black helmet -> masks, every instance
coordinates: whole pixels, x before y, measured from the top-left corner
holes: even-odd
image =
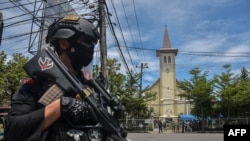
[[[55,41],[59,39],[69,39],[73,37],[81,36],[85,36],[89,38],[94,44],[96,44],[99,38],[99,36],[98,32],[96,28],[92,23],[85,19],[84,19],[77,15],[65,15],[65,16],[59,19],[49,26],[47,35],[46,39],[46,43],[51,43],[49,44],[55,45]]]

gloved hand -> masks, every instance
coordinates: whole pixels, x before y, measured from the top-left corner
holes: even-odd
[[[127,130],[123,129],[121,131],[121,136],[124,138],[126,138],[128,134]]]
[[[112,135],[108,137],[107,138],[105,141],[122,141],[124,140],[115,135]]]
[[[126,138],[128,133],[127,132],[124,128],[123,130],[122,128],[121,133],[122,138],[121,138],[114,134],[108,137],[107,137],[106,141],[127,141],[127,139]]]
[[[76,125],[77,124],[86,124],[84,123],[92,124],[96,124],[97,122],[97,117],[94,111],[90,105],[84,101],[83,100],[69,97],[61,97],[61,116],[66,120]]]

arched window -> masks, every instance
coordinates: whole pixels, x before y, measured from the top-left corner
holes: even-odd
[[[171,64],[171,58],[172,57],[168,56],[168,63]]]
[[[164,57],[164,63],[166,63],[167,62],[166,57],[165,55]]]

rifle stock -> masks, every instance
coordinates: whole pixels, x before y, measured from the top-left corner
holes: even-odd
[[[49,48],[45,48],[41,50],[40,50],[36,55],[23,66],[24,69],[30,77],[37,81],[41,78],[44,79],[44,78],[48,79],[59,86],[65,93],[79,94],[81,98],[85,100],[91,105],[95,112],[100,123],[105,131],[109,132],[109,133],[117,135],[121,140],[126,140],[122,137],[121,132],[121,130],[120,125],[117,119],[112,116],[105,107],[97,102],[93,94],[94,92],[90,87],[81,83],[68,69],[61,61],[58,57],[54,52],[54,51]],[[104,99],[107,101],[112,101],[112,97],[109,95],[107,91],[104,91],[103,87],[102,87],[93,80],[91,81],[94,83],[91,83],[99,92],[104,94]]]

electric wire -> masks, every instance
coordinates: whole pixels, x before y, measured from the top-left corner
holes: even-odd
[[[198,56],[215,57],[230,57],[235,58],[233,57],[239,58],[246,57],[250,57],[250,52],[230,52],[232,53],[226,52],[204,52],[186,51],[179,51],[178,54],[186,56]],[[24,33],[24,34],[22,37],[21,34],[14,35],[7,38],[6,37],[2,39],[6,39],[4,40],[7,41],[19,38],[21,39],[15,40],[12,45],[15,43],[18,43],[19,41],[27,36],[27,33]],[[133,49],[143,51],[141,52],[147,51],[151,51],[155,52],[157,50],[153,49],[146,49],[142,47],[137,47],[133,46],[135,47],[128,47]],[[26,51],[22,49],[24,48],[13,48],[9,47],[8,49],[12,50],[16,52],[17,49],[19,53],[20,52],[26,53],[24,52]],[[110,29],[110,30],[113,36],[112,37],[114,40],[118,38],[115,37],[114,31],[111,26]],[[48,16],[50,17],[45,17],[48,18],[56,18],[59,16],[53,15]],[[110,20],[108,25],[112,25],[112,24]],[[22,16],[25,16],[27,14],[22,14]],[[119,42],[117,46],[116,44],[117,48],[119,46]],[[26,21],[30,21],[32,19],[30,19]],[[121,57],[125,57],[121,54]],[[28,12],[31,13],[36,11],[31,11],[33,12]],[[140,39],[141,43],[142,45],[142,41]],[[33,44],[36,45],[36,42]],[[13,17],[10,19],[14,19]],[[115,41],[118,42],[118,41],[119,40]],[[9,26],[12,27],[14,26]],[[40,8],[39,10],[41,10]],[[138,17],[137,20],[138,21]],[[138,22],[136,23],[138,24]],[[140,26],[136,26],[138,27]],[[134,7],[135,9],[135,6]],[[53,17],[54,16],[56,17]],[[108,21],[108,18],[107,19]],[[140,32],[139,33],[140,35]]]
[[[133,6],[136,20],[137,28],[140,40],[140,42],[142,50],[144,49],[143,43],[141,37],[140,28],[138,20],[138,18],[137,14],[134,0],[132,0],[133,2]],[[143,53],[144,60],[146,60],[144,52]]]
[[[128,17],[126,13],[125,7],[123,1],[121,0],[122,8],[123,8],[123,12],[125,16],[126,23],[127,23],[130,35],[133,45],[135,46],[135,42],[133,36],[132,35],[134,34],[132,34],[130,25],[128,21]],[[139,57],[138,52],[137,50],[136,52],[138,57]]]
[[[3,27],[7,27],[7,28],[11,26],[11,27],[16,24],[22,25],[18,23],[25,22],[27,22],[33,19],[27,19],[29,20],[25,20],[13,23],[14,24],[10,23],[11,24],[6,23],[8,24]],[[23,35],[22,34],[8,37],[3,38],[3,40],[15,38],[23,36],[27,35],[27,33],[23,33]],[[54,13],[56,14],[50,15],[48,16],[53,16],[58,14],[59,13]],[[38,32],[30,32],[30,34],[36,33]],[[64,12],[66,13],[70,12],[73,10],[69,11]],[[54,5],[50,7],[49,8],[55,7],[54,6]],[[83,7],[78,7],[81,8]],[[31,13],[33,12],[28,12]],[[26,14],[21,14],[24,15]],[[63,2],[62,4],[64,4]],[[40,8],[39,10],[41,10]],[[54,16],[53,18],[55,18]]]
[[[12,6],[10,7],[0,8],[0,10],[3,10],[15,8],[20,7],[18,6],[13,6],[15,7]],[[37,1],[35,2],[31,2],[22,4],[23,6],[32,4],[38,2],[39,2],[41,1]],[[1,2],[0,4],[2,4]]]
[[[8,1],[6,2],[0,2],[0,4],[2,4],[11,3]]]
[[[129,75],[132,79],[133,77],[132,73],[131,73],[127,63],[126,64],[126,60],[124,56],[120,47],[120,45],[116,36],[115,33],[113,25],[110,23],[112,23],[110,17],[109,16],[105,16],[108,18],[106,18],[109,24],[108,24],[111,30],[111,34],[112,33],[115,40],[115,44],[118,45],[115,47],[117,47],[121,56],[122,61],[125,67],[126,71]],[[106,9],[107,11],[109,10],[107,9]]]
[[[113,6],[114,11],[117,23],[118,23],[119,30],[121,34],[124,44],[125,48],[127,51],[129,58],[130,61],[134,70],[135,70],[134,66],[135,66],[131,57],[130,51],[128,49],[126,41],[122,30],[120,22],[117,15],[116,8]],[[106,7],[107,9],[107,4]]]

